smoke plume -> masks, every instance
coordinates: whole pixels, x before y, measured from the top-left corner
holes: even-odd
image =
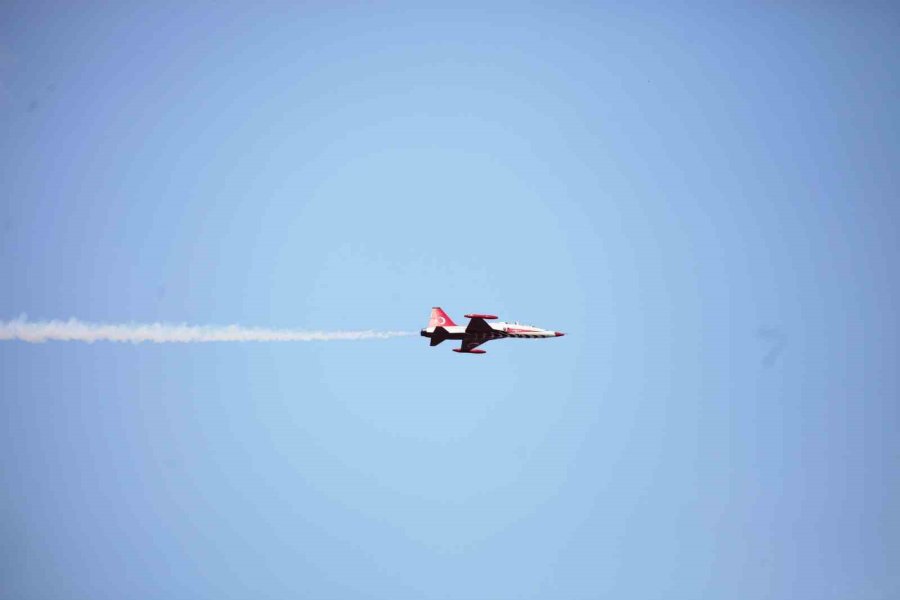
[[[201,326],[182,324],[164,324],[160,323],[146,324],[133,323],[123,324],[109,324],[85,322],[73,318],[68,320],[28,321],[24,316],[12,321],[0,321],[0,340],[19,340],[32,343],[39,343],[52,340],[88,342],[103,341],[140,343],[144,342],[165,343],[232,342],[283,342],[382,339],[413,335],[413,332],[364,330],[358,331],[313,331],[290,329],[275,329],[244,327],[238,325],[218,326]]]

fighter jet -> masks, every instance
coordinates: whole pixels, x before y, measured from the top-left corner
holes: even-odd
[[[420,331],[421,336],[430,338],[430,346],[435,346],[448,339],[463,341],[460,348],[453,348],[454,352],[477,354],[484,354],[485,350],[475,349],[480,345],[490,340],[506,338],[546,338],[559,337],[566,334],[556,331],[547,330],[524,324],[503,322],[490,323],[486,321],[497,319],[497,316],[486,314],[468,314],[464,316],[470,320],[467,326],[458,326],[452,320],[440,307],[433,307],[428,326]]]

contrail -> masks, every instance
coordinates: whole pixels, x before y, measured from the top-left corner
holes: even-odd
[[[356,331],[312,331],[292,329],[276,329],[244,327],[238,325],[218,326],[204,326],[156,323],[150,324],[131,323],[125,324],[111,324],[84,322],[73,318],[66,321],[57,320],[29,322],[24,316],[12,321],[0,321],[0,340],[19,340],[31,343],[40,343],[51,340],[88,342],[103,341],[140,343],[144,342],[165,343],[234,342],[282,342],[381,339],[413,335],[413,332],[364,330]]]

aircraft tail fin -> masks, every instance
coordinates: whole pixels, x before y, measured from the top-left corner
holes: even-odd
[[[430,346],[436,346],[446,340],[449,336],[449,332],[445,328],[441,326],[437,326],[434,331],[431,337],[430,342]]]
[[[456,325],[448,315],[439,307],[432,307],[430,319],[427,327],[453,326]]]

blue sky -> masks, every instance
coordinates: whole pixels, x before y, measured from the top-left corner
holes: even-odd
[[[0,540],[0,595],[12,598],[788,598],[881,600],[900,596],[900,443],[897,439],[900,349],[896,266],[900,148],[900,13],[890,4],[709,5],[499,4],[436,8],[405,4],[62,4],[5,2],[0,10],[0,319],[76,318],[104,322],[160,322],[324,329],[418,330],[436,304],[458,319],[466,312],[489,312],[569,333],[555,340],[491,342],[485,356],[460,356],[417,337],[328,343],[153,345],[0,342]]]

